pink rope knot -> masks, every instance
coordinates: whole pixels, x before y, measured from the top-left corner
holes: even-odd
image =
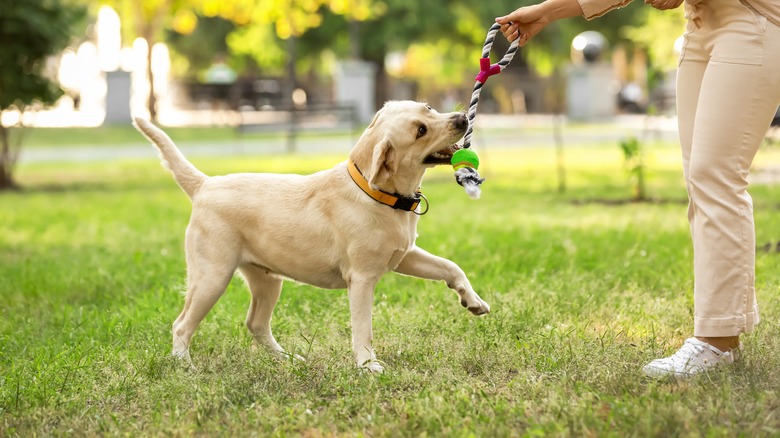
[[[501,67],[497,64],[490,64],[490,58],[480,58],[480,73],[476,76],[475,80],[484,84],[490,76],[496,75],[501,72]]]

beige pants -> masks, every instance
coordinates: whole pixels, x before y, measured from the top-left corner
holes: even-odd
[[[686,15],[689,19],[677,77],[677,104],[684,171],[689,199],[688,213],[694,248],[694,335],[705,337],[735,336],[752,330],[760,319],[755,294],[755,237],[751,196],[747,192],[747,178],[751,164],[780,101],[780,28],[759,14],[743,0],[707,0],[700,3],[695,10],[686,3]],[[692,14],[696,16],[699,27],[692,20]]]

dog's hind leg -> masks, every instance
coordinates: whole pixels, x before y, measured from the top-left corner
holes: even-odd
[[[189,347],[191,339],[197,327],[216,302],[224,292],[235,271],[236,264],[228,255],[212,249],[208,242],[199,242],[188,234],[187,253],[188,283],[184,309],[174,323],[172,328],[173,342],[173,355],[190,363]]]
[[[404,257],[394,271],[402,274],[430,280],[442,280],[446,282],[448,287],[454,290],[459,296],[461,305],[465,307],[472,313],[476,315],[482,315],[490,312],[490,307],[473,289],[463,270],[455,263],[447,259],[433,255],[418,247],[413,247]]]
[[[251,300],[246,320],[246,326],[258,344],[275,353],[284,353],[283,349],[277,342],[272,334],[270,322],[274,308],[280,296],[283,280],[268,273],[263,269],[254,265],[244,264],[239,267],[239,271],[245,280],[251,292]]]

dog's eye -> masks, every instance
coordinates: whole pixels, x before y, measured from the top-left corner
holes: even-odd
[[[417,133],[417,138],[419,138],[423,136],[427,133],[427,129],[426,126],[423,125],[419,127]]]

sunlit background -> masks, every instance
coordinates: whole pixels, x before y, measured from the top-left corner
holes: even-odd
[[[191,125],[239,123],[273,110],[351,106],[363,122],[386,100],[407,98],[427,101],[444,110],[463,109],[469,96],[486,30],[494,18],[528,2],[496,1],[485,5],[458,1],[409,2],[364,0],[192,0],[172,3],[156,0],[73,1],[89,11],[71,45],[48,62],[49,70],[66,93],[51,107],[20,110],[12,108],[2,112],[2,124],[54,127],[93,126],[126,122],[132,116],[150,117],[165,125]],[[673,113],[673,80],[683,22],[681,9],[664,13],[637,4],[595,22],[577,19],[555,24],[521,51],[505,74],[483,95],[481,112],[502,114],[563,113],[574,119],[602,118],[624,113]],[[493,58],[498,59],[509,45],[500,37],[494,45]]]
[[[100,126],[106,119],[107,77],[119,73],[126,73],[130,79],[129,88],[130,96],[129,109],[133,115],[148,117],[147,97],[150,89],[147,73],[148,42],[142,38],[137,38],[127,43],[121,39],[121,19],[115,10],[108,6],[101,6],[97,15],[94,26],[95,40],[87,40],[62,52],[58,59],[51,60],[58,81],[65,93],[51,109],[22,112],[11,110],[2,113],[2,121],[6,126],[17,124],[21,121],[24,125],[54,127],[83,126]],[[170,59],[167,44],[157,43],[152,48],[152,69],[159,109],[164,115],[173,111],[168,89],[170,68]]]

